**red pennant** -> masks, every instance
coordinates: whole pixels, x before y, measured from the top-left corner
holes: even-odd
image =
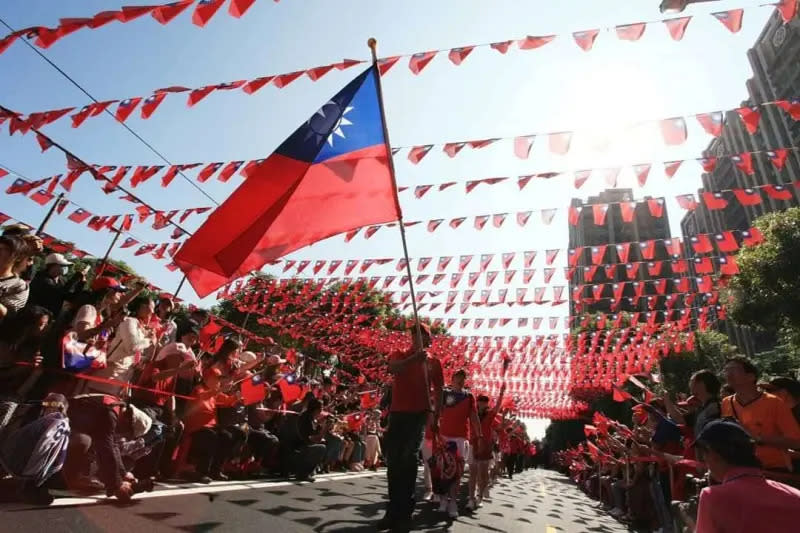
[[[305,71],[298,71],[294,72],[280,75],[274,77],[272,81],[273,84],[276,88],[281,89],[287,86],[305,73]]]
[[[652,198],[647,200],[648,207],[650,212],[651,216],[655,218],[660,218],[663,216],[664,202],[664,198]]]
[[[796,98],[793,98],[789,100],[779,100],[774,103],[778,106],[790,115],[793,120],[800,120],[800,99]]]
[[[685,121],[683,117],[675,117],[660,121],[660,126],[664,142],[668,145],[679,145],[684,143],[687,138],[687,131]]]
[[[443,150],[448,156],[452,158],[456,156],[467,143],[461,142],[456,143],[448,143],[444,145]]]
[[[706,114],[700,114],[696,115],[697,120],[706,132],[714,137],[718,137],[721,135],[723,127],[724,119],[723,113],[718,111]]]
[[[542,209],[541,214],[542,222],[547,225],[549,225],[552,221],[556,213],[556,209]]]
[[[574,174],[574,185],[576,189],[581,188],[586,181],[591,175],[591,170],[583,170],[581,171],[576,171]]]
[[[505,214],[496,214],[492,216],[492,222],[494,227],[496,228],[500,228],[504,222],[507,215]]]
[[[631,243],[627,242],[629,243],[624,243],[616,244],[615,247],[617,255],[618,261],[621,263],[628,263],[629,253]]]
[[[408,155],[408,159],[414,164],[417,164],[426,156],[433,146],[434,145],[424,145],[420,146],[416,146],[411,149]]]
[[[619,205],[623,222],[630,223],[634,220],[635,210],[638,204],[634,201],[624,201],[619,203]]]
[[[615,30],[619,39],[631,41],[638,41],[643,34],[646,28],[646,23],[637,23],[633,24],[616,26]]]
[[[608,204],[594,204],[592,206],[594,225],[604,225],[606,220],[606,215],[609,207]]]
[[[534,261],[537,254],[537,252],[535,251],[525,251],[524,254],[524,268],[529,269]]]
[[[452,229],[456,229],[467,219],[464,217],[461,217],[450,220],[449,225]]]
[[[523,50],[527,50],[539,48],[547,44],[555,39],[556,35],[550,35],[548,36],[529,36],[524,39],[518,41],[519,48]]]
[[[717,157],[706,157],[698,159],[698,161],[702,165],[704,172],[712,172],[716,167],[717,161]]]
[[[502,42],[497,42],[490,45],[491,48],[496,50],[502,54],[506,54],[509,48],[513,41],[504,41]]]
[[[516,216],[517,216],[517,221],[518,225],[524,227],[527,223],[532,212],[530,211],[526,211],[528,212],[518,212]]]
[[[747,130],[751,135],[756,133],[758,129],[761,114],[758,106],[747,107],[737,108],[736,111],[744,123]]]
[[[666,25],[670,35],[673,40],[678,41],[682,40],[686,29],[692,17],[684,17],[680,18],[663,20]]]
[[[475,229],[480,230],[482,230],[484,227],[489,218],[489,215],[484,215],[480,216],[476,216],[474,219],[474,225]]]
[[[430,62],[435,56],[437,52],[435,51],[416,53],[411,56],[409,62],[409,68],[413,74],[418,75]]]
[[[599,31],[597,28],[592,30],[588,30],[575,32],[572,34],[574,39],[576,43],[582,50],[586,51],[590,51],[592,48]]]
[[[640,253],[643,259],[648,260],[652,260],[654,256],[655,246],[655,240],[647,240],[639,243],[639,247]]]
[[[748,230],[743,230],[741,233],[743,239],[743,243],[747,246],[755,246],[761,244],[764,240],[763,236],[761,232],[758,228],[753,227]]]
[[[443,221],[443,219],[437,219],[435,220],[430,220],[428,223],[427,228],[428,232],[432,232],[436,230]]]
[[[749,152],[744,152],[739,154],[733,155],[731,157],[731,161],[739,168],[748,175],[753,175],[754,171],[752,159],[752,154]]]
[[[426,193],[431,189],[432,185],[423,185],[415,187],[414,194],[415,198],[419,199],[423,197],[425,193]]]
[[[519,136],[514,139],[514,152],[517,157],[521,159],[528,159],[529,155],[535,139],[534,135],[529,136]]]
[[[741,205],[745,206],[749,206],[761,204],[762,200],[759,191],[752,189],[747,188],[743,189],[733,189],[733,193]]]
[[[448,55],[448,57],[452,63],[456,65],[460,65],[472,51],[474,48],[474,46],[469,46],[467,47],[463,47],[451,49]]]
[[[592,261],[593,264],[598,265],[602,263],[604,258],[607,247],[607,245],[602,245],[598,246],[594,246],[590,248]]]
[[[216,13],[225,1],[226,0],[200,0],[192,16],[192,23],[200,27],[204,27]]]
[[[552,265],[559,251],[559,249],[549,249],[547,250],[546,251],[546,264],[548,265]]]
[[[644,186],[647,180],[651,166],[650,164],[640,164],[632,166],[635,174],[636,174],[638,182],[640,186]]]
[[[736,9],[727,11],[712,13],[711,14],[716,18],[727,28],[733,33],[736,33],[740,31],[742,25],[743,9]]]
[[[152,11],[151,16],[161,24],[166,25],[179,15],[195,2],[192,0],[180,0],[182,1],[173,2],[169,4],[158,6]],[[231,11],[233,8],[233,4],[237,2],[237,0],[232,0]]]
[[[163,92],[154,94],[146,98],[142,104],[141,109],[141,119],[148,119],[155,111],[160,105],[163,101],[167,94]]]
[[[558,133],[553,133],[549,134],[549,148],[551,152],[562,155],[567,153],[570,147],[572,132],[560,132]]]
[[[670,161],[664,163],[664,171],[666,175],[670,178],[674,176],[678,169],[681,165],[683,161],[681,159],[676,161]]]
[[[718,249],[722,252],[730,252],[737,251],[739,248],[738,244],[731,231],[726,231],[722,233],[714,235],[714,239]]]
[[[791,191],[785,187],[781,185],[767,185],[762,188],[770,198],[783,201],[791,200],[794,197]]]
[[[697,203],[693,194],[686,194],[682,195],[678,195],[676,198],[678,205],[682,208],[688,210],[693,210],[697,208]]]
[[[570,206],[568,214],[568,220],[570,225],[576,226],[579,220],[582,209],[582,206]]]
[[[699,254],[710,253],[713,249],[709,237],[705,233],[700,235],[692,236],[690,238],[690,242],[695,252]]]
[[[777,149],[772,151],[766,151],[765,153],[768,158],[776,169],[781,170],[783,167],[788,154],[788,149]]]

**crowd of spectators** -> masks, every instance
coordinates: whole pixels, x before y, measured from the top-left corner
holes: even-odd
[[[800,383],[792,378],[782,377],[760,382],[758,367],[746,357],[737,356],[728,359],[720,377],[710,369],[696,372],[689,381],[690,396],[665,394],[657,398],[637,377],[632,380],[644,390],[644,402],[633,399],[633,425],[629,426],[595,412],[592,422],[584,427],[587,440],[576,447],[554,455],[557,465],[587,493],[598,500],[612,516],[644,531],[713,533],[732,532],[794,532],[800,520],[800,416]]]
[[[45,504],[52,501],[51,489],[62,489],[84,493],[102,491],[123,501],[161,479],[182,479],[204,483],[236,477],[282,476],[311,481],[317,472],[376,469],[383,464],[382,444],[387,414],[379,409],[382,391],[352,376],[341,384],[335,375],[317,368],[313,375],[304,375],[307,366],[295,355],[291,364],[284,359],[286,351],[275,344],[257,353],[248,349],[247,339],[210,325],[214,318],[203,310],[182,311],[168,294],[153,294],[142,281],[130,283],[73,264],[59,253],[44,254],[41,241],[24,228],[10,227],[0,238],[0,481],[27,500]],[[36,257],[43,259],[36,273],[32,272]]]
[[[457,443],[456,459],[469,466],[467,509],[478,509],[498,475],[512,476],[530,465],[529,457],[535,453],[521,423],[510,416],[502,396],[495,401],[468,391],[466,371],[456,372],[449,387],[444,387],[440,363],[428,357],[426,365],[438,368],[437,417],[427,423],[427,445],[400,449],[389,434],[408,437],[402,418],[390,418],[390,411],[421,401],[427,411],[427,395],[416,376],[396,377],[393,384],[371,384],[353,374],[304,362],[303,356],[269,341],[258,350],[248,350],[251,340],[214,323],[215,317],[200,309],[181,309],[169,294],[155,294],[142,281],[111,277],[101,269],[75,265],[59,253],[44,254],[40,240],[22,228],[10,228],[0,239],[0,446],[0,492],[16,494],[30,502],[49,505],[54,489],[86,494],[100,492],[124,501],[162,479],[206,483],[216,480],[279,477],[311,482],[319,472],[375,470],[391,461],[390,482],[401,478],[414,485],[419,464],[426,465],[428,498],[438,500],[443,510],[457,517],[462,467],[443,492],[433,494],[445,475],[438,469],[430,476],[430,459],[451,443]]]

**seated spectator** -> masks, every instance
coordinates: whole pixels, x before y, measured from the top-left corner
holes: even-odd
[[[199,385],[192,391],[192,395],[195,399],[188,402],[184,420],[185,428],[185,435],[181,446],[185,453],[189,468],[183,471],[182,475],[192,481],[197,481],[203,483],[209,483],[212,478],[222,479],[221,468],[228,457],[228,451],[223,443],[224,436],[220,430],[217,419],[217,406],[219,401],[226,402],[232,399],[221,391],[221,370],[217,368],[208,368],[203,373],[203,383]]]
[[[84,341],[103,336],[107,339],[124,317],[124,307],[143,290],[144,286],[140,284],[130,291],[117,280],[109,277],[98,277],[92,282],[91,291],[85,298],[89,301],[78,307],[70,326],[78,335],[79,340]],[[127,292],[123,298],[121,294]]]
[[[98,377],[113,380],[113,383],[105,383],[93,382],[88,385],[90,389],[97,392],[111,394],[119,396],[128,394],[127,390],[123,383],[130,383],[136,369],[154,357],[157,346],[155,332],[149,329],[150,320],[155,306],[149,297],[138,297],[130,303],[133,315],[122,320],[108,346],[106,357],[106,368],[97,371],[93,374]]]
[[[733,533],[738,532],[781,533],[796,531],[800,520],[800,491],[778,482],[766,480],[760,470],[756,447],[750,435],[735,422],[719,420],[707,424],[696,440],[695,444],[699,456],[708,467],[713,479],[720,483],[703,489],[700,495],[696,533]]]
[[[734,394],[723,399],[721,410],[723,417],[734,418],[755,440],[757,457],[765,469],[787,470],[792,468],[787,450],[791,448],[800,449],[800,429],[789,406],[779,398],[768,393],[762,392],[757,388],[758,370],[752,362],[743,357],[735,357],[728,360],[725,366],[725,374],[728,385],[734,390]]]
[[[317,418],[321,415],[322,405],[313,395],[303,400],[306,406],[299,415],[289,415],[286,420],[288,427],[281,440],[281,446],[284,459],[290,467],[298,481],[314,481],[314,470],[320,465],[325,457],[326,449],[323,443],[324,436],[333,422],[332,417],[327,417],[322,425],[317,423]]]
[[[84,290],[85,283],[88,266],[75,271],[69,279],[65,279],[66,269],[73,264],[66,260],[62,254],[52,253],[45,257],[45,267],[35,275],[30,285],[30,291],[29,304],[43,307],[50,311],[56,318],[61,312],[64,302],[71,299]]]

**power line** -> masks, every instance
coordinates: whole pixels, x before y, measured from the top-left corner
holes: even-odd
[[[95,103],[101,103],[97,99],[75,80],[34,46],[26,39],[21,40],[40,57]],[[113,118],[117,122],[123,126],[126,130],[148,148],[157,156],[169,166],[174,164],[170,161],[159,151],[125,123],[118,120],[114,114],[106,108],[104,112]],[[178,174],[186,181],[216,205],[221,205],[217,201],[192,180],[185,175],[182,170],[178,169]],[[0,17],[0,23],[12,32],[16,31]]]

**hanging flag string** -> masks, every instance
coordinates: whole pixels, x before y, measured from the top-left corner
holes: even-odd
[[[158,5],[124,6],[120,9],[100,12],[90,17],[72,18],[62,18],[56,27],[34,26],[14,31],[0,39],[0,53],[4,53],[17,39],[28,39],[36,46],[45,50],[66,36],[81,30],[100,28],[113,22],[128,23],[147,15],[151,17],[162,25],[167,25],[191,6],[196,5],[192,18],[193,24],[202,27],[208,23],[222,6],[225,0],[179,0],[166,4]],[[256,0],[230,0],[228,14],[235,18],[241,18]]]
[[[154,90],[149,96],[137,96],[92,103],[82,107],[71,117],[73,127],[79,127],[88,118],[96,116],[111,105],[117,105],[115,115],[123,123],[141,103],[141,119],[148,119],[170,93],[189,93],[187,104],[190,108],[213,92],[241,89],[247,94],[252,94],[270,83],[280,90],[304,75],[315,82],[333,69],[342,70],[367,61],[346,59],[339,62],[278,74],[264,75],[248,80],[244,79],[218,83],[192,88],[179,85]],[[0,40],[0,54],[19,38],[35,39],[34,44],[41,48],[47,48],[62,37],[81,29],[99,27],[114,21],[127,22],[148,14],[163,24],[167,24],[196,0],[185,0],[161,6],[145,6],[123,7],[121,11],[107,11],[90,18],[63,19],[57,28],[33,27],[15,31]],[[377,62],[383,76],[401,59],[409,58],[409,71],[418,76],[438,54],[445,54],[453,65],[460,66],[476,48],[490,48],[504,55],[515,45],[523,51],[541,48],[556,39],[557,35],[545,35],[520,38],[503,41],[427,51],[381,58]],[[673,40],[681,40],[692,16],[655,20],[573,32],[571,36],[579,47],[586,51],[590,50],[601,31],[616,33],[620,40],[635,41],[640,39],[649,25],[664,24]],[[31,112],[23,121],[38,128],[55,121],[78,109],[78,107]],[[744,7],[721,12],[709,13],[734,33],[740,31]],[[192,19],[195,24],[202,26],[215,14],[224,0],[216,0],[199,4]],[[777,6],[785,23],[796,14],[797,0],[783,0],[777,3],[751,7]],[[229,12],[234,16],[241,16],[255,0],[231,0]]]

